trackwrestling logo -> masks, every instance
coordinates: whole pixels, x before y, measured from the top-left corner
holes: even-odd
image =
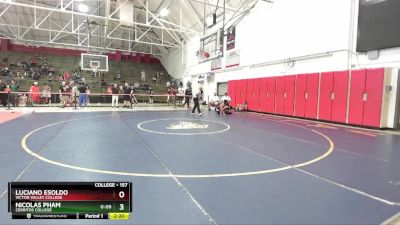
[[[169,125],[166,129],[176,130],[181,129],[204,129],[208,127],[208,125],[204,125],[192,122],[184,121],[178,121],[180,122],[173,123]]]

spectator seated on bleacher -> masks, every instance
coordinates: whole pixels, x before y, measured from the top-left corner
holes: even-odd
[[[1,75],[4,76],[9,76],[9,75],[11,71],[10,67],[7,65],[5,65],[1,71]]]
[[[116,77],[114,77],[114,81],[120,81],[122,76],[121,75],[120,71],[118,71]]]
[[[53,73],[51,72],[49,72],[47,76],[48,83],[49,82],[53,82],[54,78]]]
[[[19,71],[17,72],[15,77],[19,79],[23,79],[24,78],[22,73]]]
[[[35,69],[32,73],[32,79],[35,80],[39,80],[41,76],[41,74],[36,70]]]
[[[31,68],[32,67],[36,67],[37,63],[36,57],[34,55],[32,58],[31,56],[30,63]]]
[[[24,61],[22,63],[21,61],[21,65],[23,69],[28,69],[28,63]]]
[[[71,76],[70,75],[66,70],[63,75],[63,80],[67,81],[70,80]]]

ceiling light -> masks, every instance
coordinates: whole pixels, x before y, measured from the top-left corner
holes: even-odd
[[[11,3],[13,1],[11,0],[6,0],[7,3]]]
[[[85,13],[89,11],[87,10],[89,10],[87,5],[83,4],[79,4],[78,8],[80,12]]]
[[[161,10],[159,14],[161,17],[164,17],[168,15],[169,14],[169,10],[166,8],[165,8]]]

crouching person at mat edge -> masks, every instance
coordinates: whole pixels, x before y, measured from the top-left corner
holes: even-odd
[[[192,110],[192,114],[194,114],[197,107],[198,114],[201,115],[202,115],[201,111],[200,110],[200,104],[199,102],[202,96],[202,88],[200,87],[198,92],[194,95],[193,102],[194,102],[194,106]]]
[[[220,115],[225,115],[229,113],[230,113],[229,110],[230,106],[229,104],[231,100],[231,99],[226,92],[225,94],[221,99],[222,103],[221,101],[220,108]]]
[[[242,111],[247,111],[247,100],[245,100],[244,104],[237,104],[237,105],[235,109],[235,111],[241,112]]]
[[[212,108],[216,110],[216,109],[219,105],[219,102],[220,100],[216,92],[214,92],[214,95],[210,100],[208,104],[208,110],[210,111]]]

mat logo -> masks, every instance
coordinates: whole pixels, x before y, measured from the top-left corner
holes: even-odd
[[[192,122],[185,121],[181,121],[179,122],[173,123],[169,125],[166,129],[178,130],[179,129],[204,129],[208,127],[208,125],[204,125]]]

